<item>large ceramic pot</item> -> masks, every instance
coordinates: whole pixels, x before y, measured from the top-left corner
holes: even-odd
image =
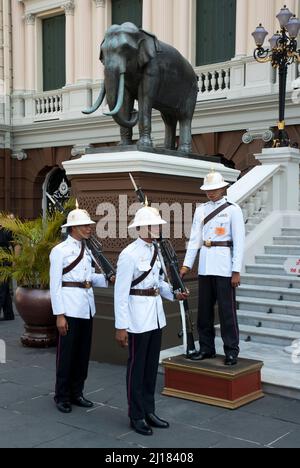
[[[21,338],[22,344],[27,347],[44,348],[55,346],[57,339],[57,332],[55,318],[53,315],[52,311],[50,295],[50,290],[45,290],[33,289],[18,287],[15,294],[15,303],[18,312],[25,323],[25,331]]]

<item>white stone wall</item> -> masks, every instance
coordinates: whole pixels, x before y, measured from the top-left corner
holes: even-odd
[[[111,0],[6,0],[12,4],[13,14],[13,27],[15,42],[21,46],[14,48],[14,66],[17,70],[14,86],[14,90],[41,91],[41,52],[40,48],[41,20],[45,16],[54,14],[58,12],[66,12],[67,85],[102,79],[103,70],[99,61],[99,45],[107,28],[111,23]],[[173,45],[194,64],[195,61],[195,47],[196,26],[195,22],[196,0],[144,0],[143,7],[143,28],[156,34],[158,38]],[[272,35],[278,28],[275,16],[282,6],[282,0],[237,0],[236,43],[236,57],[253,56],[253,39],[251,34],[260,21]],[[299,0],[287,0],[286,3],[295,14],[299,14]]]
[[[4,78],[4,48],[2,47],[3,41],[3,0],[2,0],[0,4],[0,45],[1,43],[0,50],[0,80],[3,80]]]
[[[102,116],[103,108],[91,117],[83,117],[81,111],[95,101],[103,75],[103,68],[99,60],[99,46],[106,30],[111,23],[111,0],[0,0],[1,10],[4,2],[10,3],[12,10],[12,55],[13,73],[10,69],[9,54],[6,54],[6,81],[13,80],[13,113],[12,117],[15,144],[18,148],[44,146],[48,144],[58,145],[76,142],[90,143],[118,140],[118,129],[112,120]],[[252,58],[254,43],[251,34],[260,21],[272,35],[278,28],[275,16],[283,5],[283,0],[237,0],[236,43],[236,57],[230,62],[197,68],[202,88],[193,123],[193,133],[199,133],[254,128],[258,126],[264,128],[275,124],[277,113],[277,96],[278,88],[271,66],[258,64]],[[193,63],[195,62],[196,12],[196,0],[143,0],[143,28],[156,34],[158,38],[174,45]],[[66,88],[43,94],[42,79],[41,23],[44,17],[66,12]],[[299,74],[297,67],[292,66],[289,73],[287,104],[287,123],[295,124],[300,123],[300,111],[291,101],[291,83]],[[158,141],[162,138],[163,128],[160,118],[154,113],[154,134]],[[299,0],[286,0],[286,5],[299,15]],[[0,48],[0,77],[3,73],[4,48]],[[210,85],[218,82],[222,87],[216,91],[211,91]],[[44,121],[48,131],[44,139],[44,126],[36,124]],[[2,15],[0,21],[0,35],[3,28]]]
[[[11,135],[9,128],[11,121],[11,100],[13,67],[12,67],[11,30],[11,7],[10,0],[0,0],[0,147],[9,147],[11,143]]]

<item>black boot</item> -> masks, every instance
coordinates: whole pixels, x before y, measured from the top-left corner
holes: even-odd
[[[169,428],[169,423],[166,421],[160,418],[156,415],[154,413],[150,413],[146,415],[146,422],[151,426],[156,428],[160,428],[164,429]]]
[[[209,353],[201,352],[201,351],[192,356],[191,357],[190,359],[194,361],[201,361],[209,359],[213,359],[216,358],[216,354],[214,353]]]
[[[145,436],[149,436],[153,434],[153,432],[151,428],[144,419],[137,419],[139,420],[130,419],[130,424],[131,426],[137,433]]]

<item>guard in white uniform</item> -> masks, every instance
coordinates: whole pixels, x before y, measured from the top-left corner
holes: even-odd
[[[164,281],[158,254],[152,242],[153,237],[159,237],[159,226],[165,223],[154,208],[144,207],[137,212],[134,222],[128,228],[139,228],[140,237],[126,248],[120,255],[118,263],[115,290],[115,316],[116,338],[121,346],[129,346],[129,355],[127,373],[127,392],[131,427],[137,432],[143,435],[152,435],[152,430],[150,426],[160,428],[168,428],[170,424],[155,415],[155,403],[154,398],[161,345],[162,329],[167,325],[161,296],[169,300],[174,301],[174,295],[169,284]],[[182,299],[188,296],[178,294],[177,299]]]
[[[50,254],[50,290],[53,313],[57,318],[57,326],[60,334],[57,352],[57,369],[55,399],[58,410],[64,413],[71,413],[73,404],[86,408],[91,408],[94,404],[83,397],[84,383],[87,377],[91,346],[93,318],[96,311],[92,286],[101,287],[107,287],[107,282],[104,275],[95,273],[92,263],[91,253],[85,246],[83,240],[91,237],[91,225],[95,224],[85,210],[76,209],[69,213],[67,223],[63,227],[68,228],[70,234],[66,240],[55,247]]]
[[[239,333],[236,309],[236,289],[240,284],[240,275],[243,260],[245,236],[245,229],[242,211],[236,204],[228,202],[225,196],[227,185],[221,174],[213,172],[206,177],[201,190],[205,191],[210,201],[198,207],[195,213],[190,240],[181,273],[182,277],[192,269],[200,248],[199,275],[199,298],[198,327],[200,347],[199,353],[192,358],[196,361],[215,357],[216,353],[215,347],[214,308],[217,301],[219,310],[222,340],[223,339],[226,365],[236,365],[239,352]]]

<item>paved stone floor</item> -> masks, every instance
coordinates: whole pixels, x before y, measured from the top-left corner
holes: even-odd
[[[300,401],[270,396],[235,411],[217,408],[177,399],[160,396],[164,378],[159,374],[157,392],[157,413],[170,421],[170,430],[155,431],[153,437],[143,437],[130,430],[128,423],[125,390],[125,368],[111,365],[92,362],[85,393],[95,402],[95,408],[89,411],[75,407],[71,415],[60,414],[56,409],[53,402],[53,391],[55,367],[55,350],[37,350],[23,348],[18,342],[23,328],[21,320],[17,318],[16,322],[0,322],[0,339],[6,341],[7,351],[7,363],[0,365],[0,447],[74,448],[76,447],[133,448],[143,447],[156,448],[263,448],[300,447]]]

